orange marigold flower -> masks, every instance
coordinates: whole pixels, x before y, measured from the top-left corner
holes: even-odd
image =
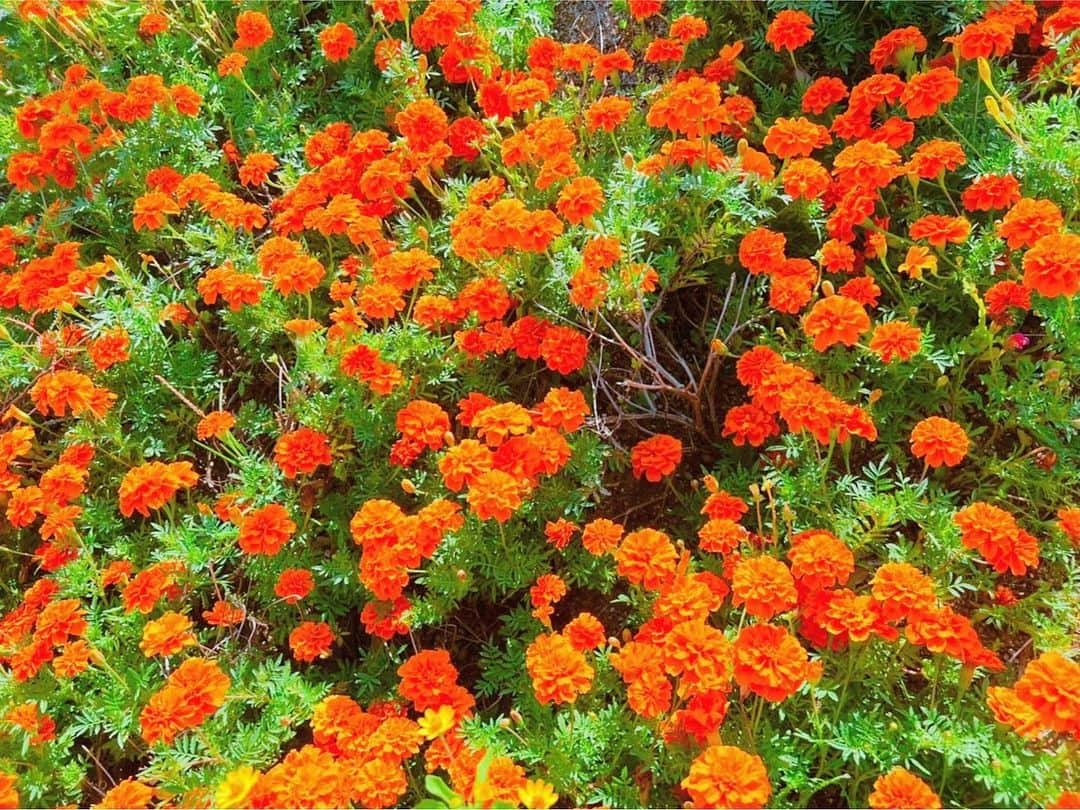
[[[854,570],[854,556],[849,547],[841,540],[827,530],[813,529],[800,532],[791,538],[788,558],[791,562],[791,574],[799,581],[800,585],[808,589],[817,590],[845,584]]]
[[[783,160],[795,157],[807,157],[814,151],[830,144],[832,140],[826,128],[805,118],[791,119],[779,117],[770,127],[763,141],[763,145],[768,152]]]
[[[243,608],[231,605],[223,600],[217,600],[211,609],[203,612],[203,617],[206,622],[212,626],[225,627],[234,625],[242,622],[246,614]]]
[[[65,599],[48,603],[41,611],[34,624],[34,633],[35,639],[53,646],[59,646],[65,644],[69,638],[79,637],[85,634],[88,626],[84,616],[84,611],[78,599]]]
[[[93,810],[131,810],[135,808],[148,808],[154,798],[154,789],[130,777],[116,784],[103,795],[99,803],[92,805]]]
[[[550,617],[553,613],[553,605],[563,598],[567,592],[566,583],[556,574],[545,574],[538,577],[536,582],[530,589],[530,601],[534,608],[533,615],[547,627],[551,627]]]
[[[726,412],[722,434],[724,436],[730,436],[735,446],[750,445],[758,448],[771,437],[780,434],[780,427],[773,415],[753,402],[733,407]]]
[[[425,97],[410,103],[395,116],[394,123],[412,148],[419,151],[426,151],[445,140],[448,134],[448,118],[441,108],[430,98]]]
[[[593,215],[603,206],[605,198],[602,187],[593,177],[583,176],[573,180],[565,185],[559,195],[556,205],[558,211],[571,225],[589,221]]]
[[[130,357],[129,351],[130,337],[125,329],[118,327],[107,331],[87,345],[87,353],[97,369],[105,370],[118,363],[127,361]]]
[[[269,173],[278,168],[278,161],[268,152],[256,152],[248,155],[238,169],[238,177],[245,186],[255,186],[262,185],[268,179]]]
[[[736,549],[749,538],[749,532],[733,520],[722,518],[708,520],[701,528],[698,533],[700,548],[704,551],[720,554],[728,554]]]
[[[902,810],[906,808],[924,808],[928,810],[939,810],[942,806],[940,799],[934,791],[922,780],[902,767],[896,767],[888,773],[878,777],[867,800],[869,807],[875,810]]]
[[[440,450],[445,442],[445,438],[451,427],[449,417],[441,407],[434,403],[414,399],[398,412],[396,419],[396,429],[406,438],[420,443],[432,450]]]
[[[294,659],[301,662],[310,662],[318,658],[328,657],[334,641],[334,635],[329,625],[324,622],[305,621],[291,631],[289,637],[289,643]]]
[[[741,499],[719,488],[715,478],[707,476],[705,480],[706,487],[710,493],[700,512],[712,519],[729,519],[738,522],[749,510],[749,506]]]
[[[897,320],[884,323],[877,326],[874,330],[869,343],[869,348],[879,356],[884,363],[890,363],[894,358],[905,362],[920,351],[922,339],[922,333],[920,329],[904,321]]]
[[[1062,507],[1057,510],[1058,526],[1074,545],[1080,545],[1080,508],[1072,507]]]
[[[343,22],[337,22],[322,30],[319,35],[319,39],[322,51],[329,62],[339,62],[345,60],[357,45],[357,38],[353,29]]]
[[[471,695],[457,684],[458,671],[451,662],[449,654],[445,649],[432,650],[422,650],[407,660],[398,668],[397,673],[401,679],[398,690],[402,697],[410,701],[418,712],[452,705],[460,716],[469,710],[475,702]]]
[[[782,627],[766,624],[754,624],[742,628],[735,642],[734,678],[740,686],[773,702],[782,701],[796,692],[812,672],[806,651],[792,635]]]
[[[823,114],[828,107],[841,101],[848,96],[848,88],[840,78],[826,76],[818,78],[808,86],[802,98],[801,107],[803,112],[819,115]]]
[[[274,459],[288,480],[294,478],[299,474],[311,474],[320,466],[332,464],[333,459],[326,434],[307,427],[302,427],[296,430],[283,434],[275,444]]]
[[[244,11],[239,14],[236,19],[237,38],[233,46],[235,50],[246,50],[258,48],[273,36],[273,28],[265,15],[256,11]]]
[[[783,562],[769,556],[743,557],[735,566],[731,582],[733,605],[737,607],[742,605],[748,614],[764,621],[795,607],[799,599],[791,572]]]
[[[872,580],[872,595],[882,605],[886,619],[891,621],[903,617],[910,617],[935,608],[937,599],[933,581],[909,563],[887,563],[879,567]]]
[[[821,197],[828,189],[831,183],[831,178],[827,170],[817,161],[810,158],[802,158],[791,161],[783,170],[781,176],[785,193],[795,199],[803,199],[812,200]]]
[[[700,753],[692,763],[688,774],[680,784],[690,796],[693,808],[763,808],[771,796],[771,787],[765,765],[759,756],[747,753],[733,746],[712,745]]]
[[[310,570],[302,568],[290,568],[282,572],[275,583],[274,590],[275,595],[289,604],[293,604],[307,597],[314,588],[314,580]]]
[[[1006,56],[1011,52],[1016,29],[1007,21],[999,19],[984,19],[967,25],[957,36],[944,37],[946,41],[954,43],[959,52],[961,58],[966,60],[985,59],[994,56]]]
[[[926,215],[912,223],[909,229],[909,237],[914,240],[925,239],[933,246],[943,250],[947,242],[962,243],[967,239],[971,229],[971,224],[966,218],[943,215]]]
[[[970,441],[966,433],[960,425],[942,417],[927,417],[916,424],[911,433],[912,454],[921,459],[930,467],[954,466],[960,463],[968,453]]]
[[[1046,297],[1073,296],[1080,291],[1080,235],[1069,233],[1054,233],[1042,237],[1023,256],[1024,285]]]
[[[548,326],[540,345],[540,353],[547,367],[562,374],[570,374],[579,370],[584,366],[588,350],[588,342],[587,337],[571,327],[557,326]]]
[[[1006,242],[1009,248],[1013,250],[1024,247],[1031,247],[1043,237],[1059,231],[1063,227],[1064,219],[1058,206],[1050,200],[1028,198],[1024,197],[1016,202],[997,225],[997,232]]]
[[[1042,721],[1038,713],[1034,708],[1018,697],[1014,689],[1003,687],[988,687],[987,692],[987,704],[997,721],[1012,728],[1018,735],[1026,739],[1036,739],[1043,731]]]
[[[1021,198],[1020,184],[1017,179],[1010,174],[1000,175],[988,174],[978,177],[963,193],[961,198],[964,208],[969,211],[987,211],[1008,208],[1018,202]]]
[[[1018,576],[1024,575],[1029,567],[1037,567],[1039,560],[1038,540],[1018,526],[1013,516],[1004,510],[981,501],[977,501],[954,515],[954,521],[961,531],[961,539],[965,547],[977,550],[998,573],[1009,571]]]
[[[957,95],[960,85],[960,79],[951,68],[940,67],[931,69],[923,73],[917,73],[908,80],[900,97],[900,103],[904,106],[909,118],[915,119],[935,114],[940,106],[951,102]]]
[[[624,527],[606,518],[598,518],[584,525],[582,533],[582,544],[587,551],[595,556],[599,556],[612,551],[617,548],[624,534]]]
[[[615,131],[627,118],[633,106],[630,100],[616,96],[605,96],[592,104],[585,109],[584,116],[587,129],[592,133],[600,130],[610,133]]]
[[[649,528],[645,528],[628,534],[614,554],[618,574],[634,584],[649,590],[659,590],[671,582],[675,572],[675,565],[677,557],[674,545],[665,533]]]
[[[135,230],[155,230],[161,228],[166,222],[168,216],[180,213],[180,207],[166,194],[156,191],[151,191],[141,196],[135,200],[133,208],[133,226]]]
[[[241,550],[249,554],[276,555],[295,533],[297,526],[291,519],[288,510],[280,504],[269,504],[245,514],[240,523],[237,541]]]
[[[932,180],[939,178],[947,171],[953,171],[963,165],[967,161],[961,145],[955,142],[942,139],[933,139],[922,143],[918,146],[907,164],[907,172],[923,179]]]
[[[209,413],[200,420],[196,427],[196,436],[201,442],[209,438],[221,438],[230,431],[235,424],[235,417],[228,411],[218,410]]]
[[[765,39],[777,53],[784,49],[792,52],[813,40],[813,19],[803,11],[793,10],[785,10],[779,12],[767,28]]]
[[[632,473],[637,478],[645,478],[650,482],[659,482],[663,477],[672,474],[682,460],[682,442],[668,434],[659,434],[637,443],[632,449],[631,454]]]
[[[494,403],[475,412],[468,424],[476,430],[478,435],[491,448],[499,447],[512,436],[520,436],[526,434],[532,426],[532,417],[527,409],[516,403]]]
[[[470,507],[480,520],[494,519],[499,523],[505,523],[523,502],[524,486],[513,476],[496,468],[477,475],[468,490],[467,499]]]
[[[234,52],[226,55],[218,62],[217,69],[219,77],[238,76],[242,75],[243,69],[246,65],[249,59],[243,54]]]
[[[573,703],[579,695],[587,693],[591,689],[594,670],[587,662],[583,653],[577,649],[563,636],[556,634],[545,634],[537,637],[526,650],[526,668],[531,679],[536,696],[541,705]]]
[[[605,644],[606,636],[605,630],[600,620],[590,613],[581,612],[563,628],[562,633],[575,649],[583,652],[597,649]]]
[[[143,630],[142,639],[139,645],[146,657],[175,655],[185,648],[198,643],[192,631],[192,623],[188,617],[173,611],[168,611],[158,618],[147,623]]]
[[[926,39],[919,29],[913,26],[908,26],[891,31],[876,41],[869,55],[869,60],[876,72],[880,73],[886,68],[909,62],[915,54],[925,51],[928,44]]]
[[[835,295],[818,301],[804,319],[803,328],[805,333],[813,339],[815,350],[821,352],[838,343],[848,346],[856,344],[861,336],[870,329],[870,319],[862,305],[844,295]]]
[[[1080,665],[1053,651],[1044,653],[1029,663],[1014,687],[1017,696],[1037,713],[1044,727],[1062,734],[1068,734],[1074,737],[1080,736]]]
[[[639,22],[660,13],[663,9],[664,5],[664,0],[628,0],[628,9],[633,19]]]
[[[189,461],[169,463],[151,462],[132,469],[125,474],[119,489],[119,510],[124,517],[130,517],[136,510],[144,517],[149,517],[150,509],[158,509],[172,499],[178,490],[189,488],[197,483],[198,477]]]
[[[921,278],[924,270],[935,272],[938,264],[937,257],[933,255],[929,249],[922,246],[911,246],[908,251],[904,261],[898,267],[899,271],[912,278],[917,279]]]
[[[157,12],[148,12],[140,19],[138,30],[140,35],[149,37],[158,35],[165,32],[169,29],[169,18],[164,14]]]
[[[169,677],[164,687],[152,696],[140,715],[140,721],[143,738],[151,745],[159,741],[168,745],[172,743],[178,733],[200,725],[223,705],[230,683],[229,678],[223,673],[215,662],[196,658],[184,661]]]
[[[473,439],[465,439],[449,449],[439,461],[438,466],[446,487],[455,493],[472,485],[480,475],[493,469],[494,455],[487,447]]]

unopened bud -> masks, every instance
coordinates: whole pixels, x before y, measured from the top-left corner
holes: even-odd
[[[771,492],[773,488],[773,483],[767,479],[763,481],[761,488],[767,494]]]
[[[521,714],[517,710],[512,708],[509,713],[510,718],[514,723],[519,725],[523,723],[523,718]]]
[[[403,479],[400,483],[401,489],[407,494],[411,495],[415,495],[417,491],[415,484],[409,479]]]
[[[504,717],[499,720],[498,724],[501,728],[505,729],[509,728],[512,724],[509,718]]]
[[[466,571],[463,569],[457,569],[456,576],[459,581],[463,583],[467,580],[468,576]]]
[[[721,340],[717,338],[712,340],[710,344],[710,348],[713,353],[719,356],[725,356],[728,352],[726,344]]]
[[[762,500],[761,491],[759,487],[756,483],[751,483],[748,488],[751,494],[752,499],[756,502],[760,502]]]
[[[784,504],[781,511],[782,516],[785,522],[793,522],[794,518],[794,513],[788,504]]]
[[[624,628],[621,635],[624,642],[628,643],[632,640],[632,636],[631,632],[629,628]]]
[[[996,122],[1003,126],[1004,126],[1004,120],[1000,106],[995,98],[991,96],[988,96],[983,100],[988,113]]]
[[[978,74],[982,82],[992,91],[996,93],[992,81],[991,70],[988,60],[980,56],[977,60],[977,66]]]
[[[821,283],[821,289],[823,294],[826,298],[831,297],[835,295],[835,289],[833,284],[830,280],[826,280]]]
[[[443,438],[444,443],[449,447],[452,447],[456,445],[456,439],[454,435],[451,431],[445,431]]]
[[[608,646],[614,649],[618,649],[621,647],[621,643],[618,638],[612,636],[607,639]]]
[[[706,489],[711,493],[715,493],[719,491],[719,486],[715,477],[710,474],[703,479]]]
[[[868,403],[872,405],[879,401],[883,395],[882,389],[875,389],[870,392],[868,399]]]
[[[1016,116],[1016,110],[1013,104],[1008,98],[1003,96],[1001,99],[1001,107],[1003,116],[1007,122],[1011,122],[1015,120]]]
[[[935,385],[939,388],[943,388],[949,384],[949,379],[947,375],[941,375],[936,381]]]

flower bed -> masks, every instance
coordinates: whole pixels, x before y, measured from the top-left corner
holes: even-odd
[[[1,11],[0,190],[0,807],[78,805],[103,807],[582,806],[806,807],[1077,806],[1080,673],[1077,655],[1080,512],[1078,362],[1080,7],[1066,3],[730,4],[650,0],[556,5],[552,0],[110,4],[87,0],[22,0]]]

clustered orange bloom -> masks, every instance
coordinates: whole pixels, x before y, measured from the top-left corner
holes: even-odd
[[[119,510],[124,517],[130,517],[134,512],[138,512],[144,517],[149,517],[151,510],[160,508],[170,501],[180,489],[189,489],[198,482],[198,475],[194,470],[190,462],[183,461],[166,464],[161,462],[150,462],[131,469],[125,474],[119,489]]]
[[[1034,738],[1047,731],[1069,736],[1080,740],[1080,664],[1052,651],[1044,653],[1029,663],[1020,677],[1011,689],[1003,687],[992,687],[988,692],[988,703],[998,721],[1013,728],[1021,736]]]
[[[400,597],[409,580],[408,570],[418,568],[422,560],[431,558],[446,534],[461,528],[464,522],[459,505],[446,500],[435,500],[419,510],[416,515],[406,515],[402,509],[391,501],[375,499],[364,503],[350,520],[350,531],[354,540],[362,549],[359,570],[360,581],[381,601],[392,601]]]
[[[184,661],[168,678],[165,685],[151,696],[149,701],[139,714],[142,735],[147,744],[163,743],[170,746],[176,736],[186,730],[198,727],[222,706],[231,682],[214,661],[197,658],[192,658]]]
[[[1013,516],[1004,510],[981,501],[977,501],[954,514],[954,521],[960,530],[962,541],[965,547],[977,550],[996,572],[1001,573],[1008,571],[1017,576],[1023,576],[1029,568],[1037,567],[1039,560],[1039,548],[1037,539],[1018,526]]]
[[[812,374],[804,368],[784,361],[776,352],[764,346],[759,346],[745,353],[737,362],[736,371],[739,381],[748,387],[751,397],[750,404],[731,408],[725,417],[723,435],[732,437],[736,443],[746,442],[757,446],[780,431],[775,417],[781,417],[791,432],[809,431],[819,443],[827,444],[833,439],[845,443],[853,434],[873,442],[878,435],[870,415],[860,408],[843,402],[812,380]],[[828,321],[814,321],[813,329],[824,328]]]

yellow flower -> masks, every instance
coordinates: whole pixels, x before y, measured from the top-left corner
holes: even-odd
[[[541,780],[527,780],[524,786],[518,789],[518,799],[525,808],[536,808],[543,810],[550,808],[557,802],[559,796],[555,793],[552,785]]]
[[[452,706],[444,705],[435,710],[429,708],[425,711],[423,717],[417,722],[428,741],[441,736],[455,725],[455,714]]]
[[[219,785],[215,794],[215,806],[227,810],[245,807],[249,796],[260,777],[260,773],[249,766],[243,765],[231,771]]]

